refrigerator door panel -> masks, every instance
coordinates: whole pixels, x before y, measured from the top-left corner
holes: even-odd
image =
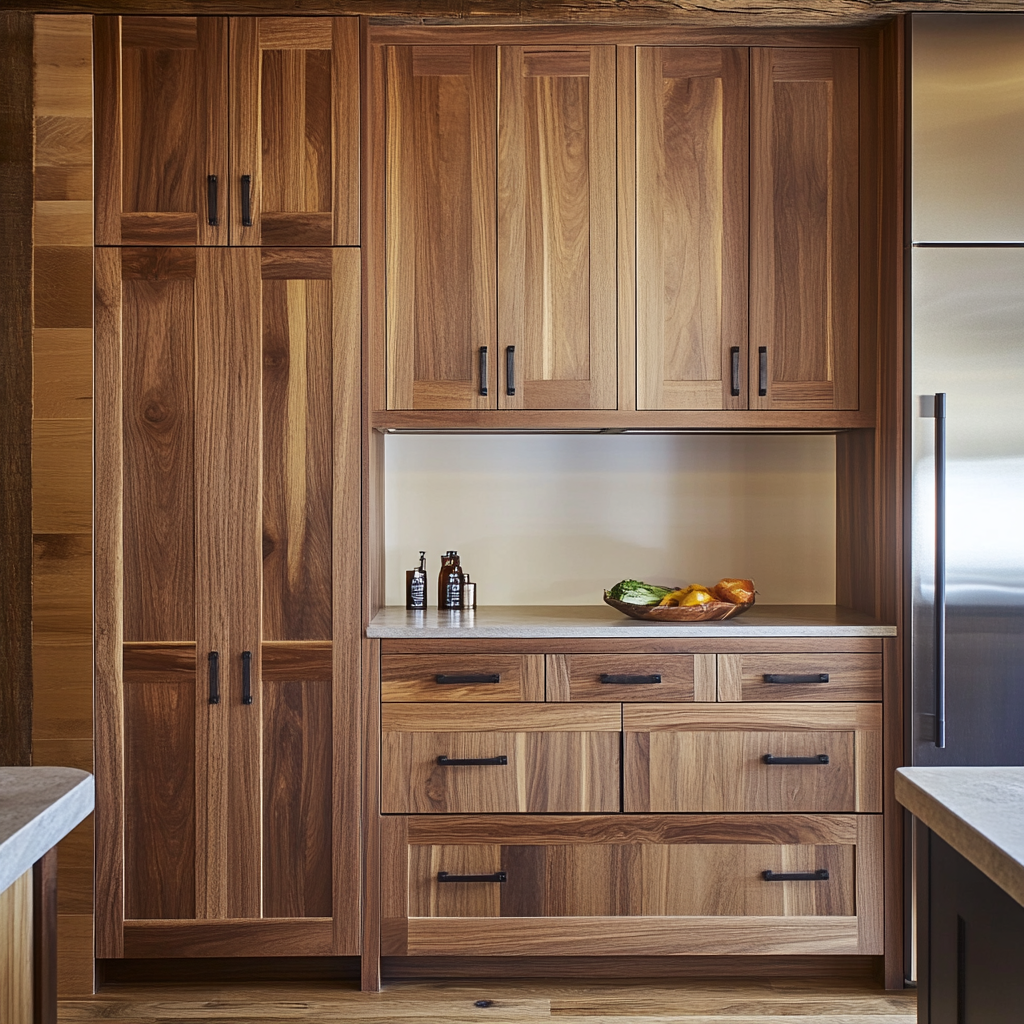
[[[1024,15],[1006,14],[913,14],[911,30],[911,118],[912,190],[911,235],[913,241],[944,242],[1024,241]]]
[[[924,765],[1024,765],[1024,249],[915,248],[912,252],[912,614],[914,763]],[[937,391],[947,394],[946,527],[946,748],[934,747],[935,671],[934,647],[935,429],[931,398]]]

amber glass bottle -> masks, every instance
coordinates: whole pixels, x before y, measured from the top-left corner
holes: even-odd
[[[425,551],[420,551],[420,566],[406,572],[406,608],[416,610],[426,609],[426,582]]]
[[[456,551],[449,551],[443,558],[438,581],[438,609],[457,609],[461,608],[462,582],[462,574],[459,556]]]

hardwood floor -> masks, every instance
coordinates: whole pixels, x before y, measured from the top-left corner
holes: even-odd
[[[863,982],[849,981],[720,979],[712,981],[661,981],[641,983],[570,983],[555,981],[392,982],[381,993],[361,993],[352,984],[309,983],[271,986],[235,985],[111,985],[94,997],[61,1000],[58,1020],[64,1024],[95,1021],[120,1021],[135,1024],[179,1024],[196,1021],[236,1024],[243,1021],[276,1022],[295,1021],[314,1022],[357,1021],[364,1023],[399,1021],[403,1024],[548,1021],[560,1024],[655,1024],[672,1021],[699,1024],[916,1024],[916,993],[888,992]]]

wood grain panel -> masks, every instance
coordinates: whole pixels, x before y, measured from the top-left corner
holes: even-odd
[[[45,15],[35,16],[33,48],[35,69],[33,106],[36,118],[49,116],[92,119],[92,21],[87,16]],[[83,163],[91,164],[91,152]]]
[[[747,302],[748,50],[724,47],[638,47],[636,71],[637,409],[746,409]],[[733,395],[733,349],[737,349],[738,377]]]
[[[858,52],[855,48],[756,48],[752,49],[751,199],[751,306],[749,367],[752,409],[853,409],[858,407],[859,262],[858,257],[859,135]],[[767,395],[758,395],[759,350],[763,347],[767,361]]]
[[[496,54],[494,47],[388,47],[385,51],[386,105],[385,227],[387,374],[387,408],[392,409],[487,409],[496,406],[497,331],[494,298],[496,267],[496,180],[495,176]],[[487,347],[489,356],[486,386],[479,380],[479,348]]]
[[[582,731],[601,732],[618,732],[621,728],[620,706],[616,704],[582,707],[532,704],[497,707],[471,704],[441,705],[392,704],[382,709],[382,732],[483,731],[495,726],[514,725],[516,729],[538,732]]]
[[[53,246],[37,246],[34,251],[33,287],[34,291],[34,326],[38,328],[92,328],[92,250],[87,246]]]
[[[548,664],[554,675],[564,671],[567,676],[567,699],[573,701],[602,701],[621,700],[625,702],[666,701],[670,700],[691,701],[695,700],[695,661],[701,656],[683,655],[631,655],[578,654],[562,656],[547,655]],[[602,677],[607,675],[614,677],[629,676],[660,677],[660,683],[622,683],[602,682]]]
[[[91,736],[93,732],[93,653],[90,639],[84,636],[76,643],[68,642],[58,644],[36,643],[33,648],[33,703],[32,726],[33,736],[44,739],[52,739]]]
[[[194,252],[171,250],[127,250],[122,253],[121,305],[123,472],[124,639],[130,641],[157,640],[193,640],[196,635],[195,586],[195,390],[196,298]]]
[[[251,176],[251,225],[245,226],[239,192],[233,194],[231,208],[231,243],[249,245],[329,246],[358,244],[358,158],[359,147],[357,19],[291,18],[235,18],[231,20],[232,106],[232,189],[240,188],[240,176]]]
[[[270,682],[264,676],[263,713],[263,914],[271,918],[332,917],[332,719],[330,671],[325,678],[315,678],[313,673],[295,672],[297,679]]]
[[[501,344],[499,406],[503,408],[567,409],[616,407],[617,340],[616,335],[616,67],[614,47],[561,47],[505,46],[499,50],[498,169],[498,331]],[[514,394],[505,376],[507,347],[514,346]]]
[[[73,117],[57,114],[48,116],[37,113],[35,120],[36,138],[35,153],[34,194],[37,201],[86,201],[91,199],[93,191],[92,151],[91,83],[90,81],[88,115]]]
[[[197,688],[195,674],[180,671],[172,651],[169,671],[163,673],[154,665],[136,677],[130,668],[124,672],[125,745],[124,762],[125,794],[125,917],[131,919],[187,919],[196,917],[196,774],[195,724]]]
[[[33,217],[33,235],[35,246],[92,246],[92,203],[88,201],[43,201],[37,200],[34,204]]]
[[[88,641],[92,633],[92,540],[89,534],[34,534],[33,540],[32,582],[32,624],[33,644],[61,645]]]
[[[718,655],[719,701],[876,701],[882,698],[882,660],[880,654],[779,654]],[[764,675],[803,676],[817,677],[823,674],[829,678],[823,682],[767,682]]]
[[[441,870],[453,875],[489,875],[502,870],[502,848],[497,844],[465,846],[415,846],[407,848],[408,868],[408,916],[465,918],[501,916],[501,906],[504,893],[500,882],[478,882],[438,883],[437,876]]]
[[[845,637],[711,638],[707,639],[657,638],[652,636],[635,639],[562,638],[506,639],[499,642],[504,653],[579,653],[637,654],[796,653],[881,653],[883,640],[878,637]],[[382,651],[387,654],[451,653],[453,644],[450,640],[413,639],[409,640],[387,639],[381,641]],[[458,640],[458,653],[486,653],[495,651],[495,640],[467,638]]]
[[[32,400],[34,416],[44,419],[92,419],[92,331],[87,328],[73,329],[37,329],[33,331],[32,351],[33,365]]]
[[[684,712],[676,705],[625,706],[624,807],[629,811],[880,811],[880,758],[881,708],[877,705],[803,704],[795,721],[791,705],[734,705],[696,706]],[[827,754],[829,764],[766,764],[763,759],[768,753],[778,757],[814,757]]]
[[[89,419],[33,419],[32,456],[33,532],[50,534],[65,533],[90,533],[92,526],[92,425]]]
[[[495,702],[544,700],[545,672],[543,655],[482,655],[442,654],[438,655],[384,655],[381,660],[382,700],[390,702],[450,701],[475,701]],[[498,675],[498,682],[474,683],[438,683],[438,676]]]
[[[327,679],[331,678],[333,659],[333,643],[326,642],[278,643],[263,643],[261,659],[262,677],[264,681],[287,681],[298,678]]]
[[[240,949],[254,957],[300,956],[311,957],[332,955],[332,927],[330,919],[292,920],[257,919],[206,920],[190,922],[134,921],[125,924],[125,956],[130,958],[237,957]]]
[[[331,638],[332,513],[332,306],[329,280],[275,279],[262,281],[263,636],[265,640],[309,640]]]
[[[228,242],[227,18],[104,18],[96,20],[97,244],[224,244]],[[207,206],[208,175],[218,176],[218,224],[210,224]],[[149,222],[131,218],[132,214],[149,216]]]
[[[33,876],[30,868],[0,893],[0,1019],[17,1024],[29,1024],[33,1019]]]

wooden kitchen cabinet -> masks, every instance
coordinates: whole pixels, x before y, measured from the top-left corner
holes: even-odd
[[[344,439],[358,420],[358,402],[345,399],[343,385],[358,359],[359,257],[353,249],[157,248],[101,249],[97,261],[97,414],[120,427],[97,460],[101,481],[114,458],[120,466],[120,493],[103,492],[96,519],[120,550],[122,665],[98,667],[105,708],[119,717],[114,734],[123,736],[123,813],[119,821],[104,815],[100,849],[123,849],[123,865],[100,860],[98,871],[117,875],[124,894],[121,949],[100,941],[100,956],[325,954],[357,951],[357,929],[349,914],[358,886],[357,848],[341,823],[356,812],[348,702],[359,681],[345,627],[354,629],[352,613],[338,601],[358,602],[358,553],[337,521],[358,513],[358,485],[346,481],[346,459],[358,464],[358,445]],[[119,750],[99,751],[98,772],[122,772]],[[101,922],[101,935],[117,934],[119,922]]]
[[[358,18],[295,18],[141,17],[104,16],[95,18],[96,110],[96,243],[100,245],[229,245],[343,246],[359,244],[359,101]]]

